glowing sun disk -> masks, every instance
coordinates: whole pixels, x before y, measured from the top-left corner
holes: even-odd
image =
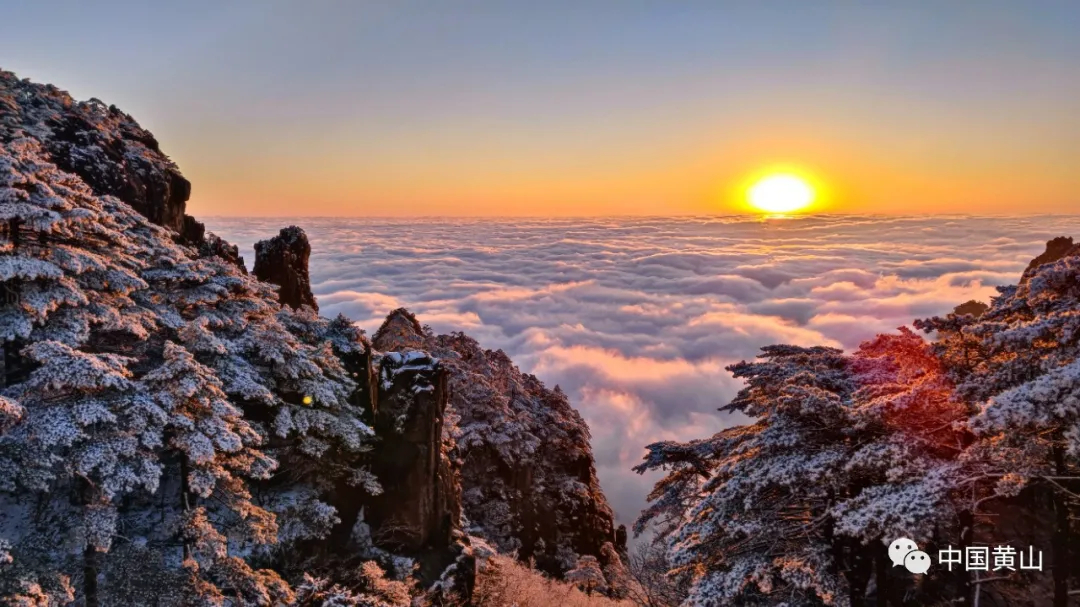
[[[769,213],[787,213],[800,210],[810,205],[814,198],[813,188],[803,179],[797,176],[789,174],[774,174],[760,179],[749,188],[748,195],[750,204],[758,210]]]

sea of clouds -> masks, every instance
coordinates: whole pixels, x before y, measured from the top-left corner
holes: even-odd
[[[522,370],[535,374],[549,386],[560,384],[590,425],[600,480],[621,522],[633,522],[656,478],[631,472],[651,441],[701,438],[742,420],[716,412],[741,387],[723,368],[756,355],[760,347],[771,344],[830,345],[852,350],[863,340],[925,317],[945,313],[969,299],[989,300],[998,285],[1014,284],[1030,260],[1056,235],[1080,235],[1080,217],[1027,217],[1021,218],[814,216],[766,219],[737,217],[522,220],[458,219],[407,220],[318,218],[209,218],[207,228],[239,246],[251,267],[254,243],[293,223],[306,229],[312,244],[311,277],[323,315],[345,314],[372,333],[391,309],[405,306],[438,332],[464,331],[489,348],[505,350]]]

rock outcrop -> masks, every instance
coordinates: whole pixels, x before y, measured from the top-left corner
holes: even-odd
[[[237,246],[230,243],[212,233],[209,233],[200,239],[199,250],[200,257],[209,257],[214,256],[223,258],[238,268],[241,273],[246,275],[248,273],[245,265],[244,258],[239,254],[239,250]]]
[[[435,336],[404,309],[393,312],[371,342],[346,318],[319,318],[308,271],[311,247],[302,229],[293,226],[257,245],[252,279],[237,249],[184,212],[192,188],[151,135],[126,114],[96,100],[77,102],[54,86],[29,83],[0,70],[0,178],[10,248],[7,257],[49,254],[39,279],[64,278],[55,291],[68,299],[38,308],[7,300],[9,342],[70,340],[70,356],[97,357],[124,368],[124,386],[163,364],[165,353],[206,376],[207,393],[221,392],[219,413],[256,428],[244,437],[266,451],[267,459],[235,457],[235,465],[263,466],[272,455],[281,465],[278,474],[236,479],[237,499],[248,500],[254,488],[267,512],[251,506],[268,524],[258,528],[260,541],[276,536],[276,549],[252,556],[293,582],[309,571],[330,571],[335,564],[372,556],[356,552],[357,529],[369,529],[372,552],[391,561],[403,553],[415,560],[425,581],[440,580],[466,598],[477,566],[476,554],[490,549],[470,533],[558,575],[574,565],[577,555],[603,556],[619,545],[625,553],[625,530],[617,531],[594,470],[587,426],[559,389],[548,390],[536,377],[521,373],[503,352],[485,350],[463,333]],[[147,547],[129,541],[102,561],[103,605],[123,589],[127,566],[145,566],[171,576],[178,559],[147,559]],[[119,505],[124,524],[176,552],[175,529],[146,512],[181,506],[139,494]],[[150,604],[165,587],[184,593],[176,584],[148,582],[131,604]],[[181,469],[162,468],[161,486],[178,495],[184,482]],[[58,211],[81,230],[50,241]],[[27,379],[10,364],[3,375],[8,388]],[[39,298],[38,285],[21,277],[14,282]],[[119,260],[106,273],[97,265],[114,256]],[[71,284],[86,290],[94,297],[71,296]],[[25,344],[0,352],[5,362]],[[16,247],[32,233],[36,247]],[[60,507],[71,506],[66,498],[52,501]],[[73,257],[74,246],[91,252]],[[85,593],[97,587],[94,574]]]
[[[0,70],[0,125],[5,132],[27,134],[41,141],[50,161],[62,170],[78,175],[97,195],[111,195],[126,203],[153,223],[171,230],[176,241],[198,248],[200,255],[221,255],[246,273],[243,260],[230,245],[206,232],[205,225],[185,213],[192,186],[168,156],[163,153],[155,137],[114,105],[106,105],[98,99],[80,102],[56,87],[18,79],[13,73]],[[33,99],[34,103],[19,103],[18,97]]]
[[[615,526],[613,513],[598,483],[590,447],[588,427],[558,387],[550,391],[534,376],[521,373],[503,351],[483,350],[475,340],[461,333],[437,336],[424,331],[415,317],[403,309],[393,311],[376,334],[372,345],[379,350],[397,352],[424,350],[437,357],[448,374],[449,395],[448,422],[448,437],[452,458],[461,462],[461,485],[464,514],[470,524],[466,532],[483,538],[505,552],[515,551],[522,560],[534,559],[538,567],[558,576],[574,566],[578,555],[591,555],[604,559],[604,544],[612,544],[619,552],[625,552],[625,532],[620,536]]]
[[[299,227],[291,226],[280,230],[278,235],[267,240],[260,241],[255,244],[255,260],[253,272],[257,279],[280,286],[278,301],[293,308],[307,305],[318,311],[318,306],[311,289],[308,263],[311,252],[311,247],[305,232]]]
[[[54,87],[32,84],[0,72],[0,278],[4,293],[0,306],[0,423],[5,447],[0,454],[0,604],[180,605],[220,603],[226,593],[234,604],[292,605],[292,585],[302,585],[305,573],[324,571],[342,555],[330,553],[333,531],[341,517],[332,502],[335,487],[345,485],[370,498],[380,493],[368,457],[380,446],[363,409],[354,405],[358,380],[338,356],[362,359],[367,350],[363,334],[348,321],[322,319],[309,307],[278,306],[275,288],[239,271],[235,247],[215,239],[182,213],[188,187],[151,137],[122,112],[97,102],[77,103]],[[50,520],[48,538],[34,532],[38,514]],[[44,505],[37,515],[19,504],[32,502]],[[441,439],[426,439],[440,451]]]
[[[1027,283],[1038,268],[1046,264],[1052,263],[1069,256],[1080,254],[1080,245],[1076,245],[1072,237],[1063,237],[1057,237],[1047,242],[1045,251],[1031,261],[1020,279],[1020,285]]]
[[[985,303],[974,300],[969,300],[969,301],[955,307],[953,313],[958,316],[962,316],[969,315],[977,318],[989,310],[989,306]]]
[[[185,217],[188,221],[188,231],[193,227],[185,211],[192,187],[171,160],[161,152],[158,142],[151,133],[138,125],[131,116],[96,99],[77,103],[66,93],[51,85],[41,85],[18,79],[13,73],[0,71],[0,90],[10,97],[0,99],[0,119],[6,127],[21,127],[34,135],[44,143],[52,161],[61,169],[77,175],[99,195],[113,195],[153,222],[181,234],[185,234]],[[14,97],[21,94],[34,97],[35,104],[17,103]]]
[[[424,350],[429,346],[422,326],[413,314],[404,308],[398,308],[391,312],[372,338],[372,345],[377,351],[389,352],[409,350]]]
[[[447,373],[438,361],[425,352],[385,353],[378,362],[379,379],[375,429],[380,441],[372,469],[384,488],[383,493],[375,498],[368,508],[365,520],[371,524],[375,541],[381,546],[395,551],[413,554],[425,549],[445,549],[451,544],[453,531],[460,528],[460,489],[454,468],[442,448],[444,415],[447,402]]]
[[[53,160],[61,169],[77,174],[97,192],[114,195],[154,223],[184,234],[186,204],[191,192],[191,184],[161,152],[157,141],[151,134],[138,126],[131,117],[114,106],[107,107],[95,100],[79,106],[86,111],[65,113],[53,121],[54,136],[48,141]],[[99,148],[100,154],[86,154],[86,148]]]

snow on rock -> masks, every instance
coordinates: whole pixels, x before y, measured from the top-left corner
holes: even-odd
[[[602,558],[603,544],[617,541],[614,517],[596,478],[587,425],[559,388],[550,391],[536,377],[520,372],[502,351],[483,350],[475,340],[461,333],[436,336],[424,330],[415,317],[404,309],[392,311],[373,338],[373,346],[389,353],[384,355],[391,367],[427,364],[421,356],[435,356],[446,373],[449,390],[448,419],[457,423],[447,425],[444,437],[451,458],[460,462],[464,514],[470,524],[469,533],[482,537],[504,552],[515,551],[521,560],[534,559],[539,567],[559,576],[577,565],[580,554]]]
[[[375,349],[382,352],[395,352],[413,350],[424,350],[426,344],[424,331],[414,315],[404,308],[400,308],[391,312],[372,338],[372,344]]]
[[[367,467],[374,431],[365,420],[372,412],[357,401],[359,379],[348,365],[367,348],[364,335],[347,321],[322,319],[308,306],[297,311],[279,304],[273,287],[244,272],[233,247],[199,231],[200,241],[189,238],[193,223],[182,213],[190,188],[150,135],[125,114],[96,100],[77,102],[55,87],[30,83],[0,71],[0,431],[0,511],[4,530],[20,530],[6,541],[0,571],[0,602],[66,604],[72,595],[82,604],[130,605],[216,603],[226,587],[235,604],[288,604],[294,597],[282,574],[297,580],[299,573],[286,557],[298,545],[325,536],[338,517],[331,500],[341,485],[372,493],[381,491]],[[244,559],[258,554],[261,570]],[[303,504],[292,504],[289,497],[303,494]],[[34,511],[12,505],[34,503]]]
[[[1021,277],[1020,284],[1024,284],[1028,282],[1033,275],[1043,266],[1057,261],[1068,256],[1072,256],[1080,254],[1080,245],[1075,244],[1073,237],[1057,237],[1047,242],[1046,250],[1031,261]]]
[[[381,546],[414,553],[425,547],[448,548],[452,543],[454,531],[460,528],[461,506],[457,470],[442,448],[443,423],[447,400],[447,373],[438,360],[423,352],[388,352],[375,360],[379,370],[379,386],[374,426],[380,440],[372,470],[385,489],[366,509],[366,518],[375,530],[375,541]]]
[[[559,575],[591,559],[605,572],[618,558],[611,544],[621,538],[595,476],[587,426],[561,392],[519,371],[502,352],[486,351],[462,333],[435,337],[404,309],[393,312],[371,343],[347,318],[320,318],[306,269],[311,250],[303,231],[293,226],[259,245],[253,275],[248,274],[236,247],[216,237],[184,212],[191,187],[152,136],[127,115],[96,100],[78,102],[54,86],[35,84],[0,70],[0,602],[17,604],[156,605],[208,604],[292,605],[319,598],[352,602],[357,582],[383,589],[387,604],[408,603],[407,585],[382,577],[418,575],[430,585],[452,567],[455,592],[470,588],[477,560],[497,548]],[[360,563],[348,530],[363,527],[379,564]]]
[[[0,102],[5,130],[20,130],[44,143],[42,156],[62,170],[76,175],[98,194],[115,196],[152,221],[179,234],[184,233],[185,210],[191,187],[172,161],[162,153],[155,138],[125,113],[96,99],[79,103],[52,85],[42,85],[19,79],[12,73],[0,71]]]

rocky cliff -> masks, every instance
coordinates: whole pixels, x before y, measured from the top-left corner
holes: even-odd
[[[1057,237],[1047,242],[1045,251],[1031,261],[1023,273],[1020,282],[1021,285],[1026,284],[1039,268],[1044,265],[1052,263],[1069,256],[1080,254],[1080,245],[1076,245],[1072,237]]]
[[[30,83],[0,70],[0,264],[2,268],[0,391],[0,595],[17,601],[70,596],[85,604],[182,604],[196,594],[243,587],[248,604],[292,604],[290,584],[302,582],[309,570],[331,576],[372,557],[402,575],[399,557],[413,558],[425,583],[434,580],[466,597],[475,565],[470,533],[558,574],[567,571],[579,555],[609,556],[621,540],[593,469],[587,426],[561,393],[520,372],[502,352],[487,351],[463,334],[433,336],[405,311],[392,313],[371,343],[347,318],[319,318],[307,271],[311,248],[301,228],[289,227],[257,246],[254,275],[249,277],[237,247],[215,236],[185,212],[191,186],[149,133],[119,109],[94,100],[79,103],[55,87]],[[59,480],[23,486],[14,457],[33,451],[48,465],[100,449],[105,443],[105,458],[132,458],[109,449],[133,449],[145,460],[133,482],[128,460]],[[94,379],[54,394],[28,388],[40,381],[56,390],[68,365],[87,364]],[[29,511],[18,504],[34,495],[50,536],[27,535]],[[189,407],[186,420],[151,413],[156,398],[170,407]],[[42,430],[58,423],[77,427],[58,443]],[[82,389],[96,409],[89,418],[84,401],[72,401],[78,422],[64,408]],[[129,541],[110,551],[112,525],[123,525]],[[97,475],[118,473],[117,489],[97,490]],[[188,431],[207,434],[184,448],[177,437]],[[146,443],[115,442],[115,437],[138,431]],[[240,558],[220,549],[222,541],[244,546]],[[86,548],[71,553],[69,535]],[[123,421],[140,430],[108,428]],[[104,532],[90,525],[104,515]]]
[[[343,512],[334,489],[342,485],[371,501],[381,493],[369,455],[378,444],[348,363],[368,352],[363,334],[347,321],[321,319],[309,308],[280,307],[274,287],[244,273],[234,247],[210,236],[182,212],[190,187],[150,136],[121,111],[95,101],[79,103],[54,87],[32,84],[0,71],[0,383],[0,604],[149,605],[215,604],[254,605],[294,605],[307,572],[321,570]]]
[[[1020,277],[1018,286],[1026,285],[1042,266],[1056,262],[1067,257],[1080,255],[1080,245],[1076,244],[1072,237],[1059,236],[1052,239],[1046,243],[1044,251],[1030,261]],[[971,300],[955,307],[953,311],[953,316],[960,317],[969,315],[977,319],[991,308],[987,303],[974,300]]]
[[[186,206],[191,194],[191,185],[178,168],[161,150],[156,138],[120,109],[94,98],[84,102],[75,101],[70,95],[50,84],[39,84],[17,78],[13,73],[0,70],[0,127],[11,133],[22,133],[42,142],[42,157],[64,171],[77,175],[96,195],[113,195],[153,223],[170,230],[177,242],[196,247],[202,255],[222,257],[243,269],[244,265],[236,247],[207,232],[204,225],[186,213]]]
[[[161,153],[157,140],[125,113],[96,99],[76,103],[70,96],[51,85],[41,85],[19,80],[11,72],[0,72],[4,95],[0,100],[0,115],[5,127],[23,129],[44,143],[48,158],[61,169],[77,175],[96,193],[115,196],[154,223],[170,229],[178,235],[198,233],[197,222],[184,214],[192,187],[171,161]],[[20,103],[20,95],[31,99],[31,103]]]
[[[591,451],[588,427],[558,387],[549,390],[536,377],[521,372],[501,350],[484,350],[475,340],[462,333],[435,335],[425,331],[413,315],[401,308],[391,313],[374,337],[372,346],[381,351],[423,350],[437,357],[448,374],[450,416],[456,418],[448,439],[453,441],[450,457],[460,462],[464,514],[470,533],[484,538],[504,552],[514,552],[523,560],[535,559],[537,566],[553,574],[561,574],[574,566],[579,555],[593,555],[607,566],[606,543],[625,553],[625,534],[616,529],[612,511],[598,483]]]
[[[484,350],[475,340],[461,333],[437,336],[425,330],[413,314],[402,308],[391,313],[372,338],[372,348],[352,372],[359,379],[361,400],[372,403],[374,426],[381,443],[372,456],[373,470],[386,492],[364,502],[364,519],[372,528],[372,538],[380,548],[417,556],[426,550],[452,548],[457,530],[481,537],[499,548],[558,576],[574,567],[579,556],[594,555],[606,566],[611,554],[605,544],[625,554],[625,529],[616,529],[613,514],[601,490],[593,464],[587,425],[558,387],[550,391],[534,376],[522,373],[502,351]],[[281,254],[292,243],[308,243],[302,229],[290,227],[274,240],[257,247],[255,275],[282,286],[282,303],[293,304],[286,295],[296,276],[308,276],[308,247],[295,247],[301,254]],[[361,503],[353,500],[351,508],[346,507],[343,528],[354,523]]]

